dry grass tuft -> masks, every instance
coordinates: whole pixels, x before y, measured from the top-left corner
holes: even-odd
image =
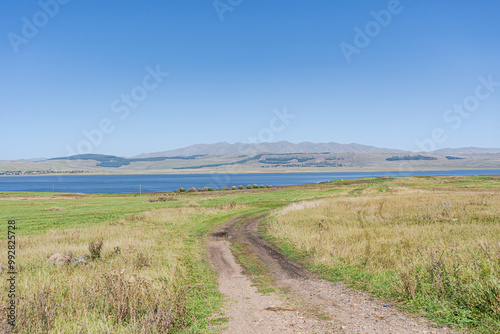
[[[46,208],[45,211],[62,211],[67,210],[67,208],[57,207],[52,207],[50,208]]]
[[[238,202],[233,201],[229,202],[223,203],[217,206],[218,209],[223,210],[233,210],[243,207],[241,206],[236,203]]]

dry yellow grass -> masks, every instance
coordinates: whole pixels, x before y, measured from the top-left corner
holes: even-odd
[[[464,317],[462,324],[486,314],[500,319],[500,187],[481,188],[476,186],[445,188],[439,186],[442,182],[430,181],[423,187],[414,186],[408,187],[403,184],[381,187],[367,187],[355,188],[336,197],[306,204],[296,203],[280,211],[267,224],[268,233],[306,255],[307,262],[315,266],[369,273],[385,280],[385,286],[371,290],[415,302],[416,299],[431,299],[437,304],[442,303],[443,309],[437,312],[454,311],[449,316],[450,322],[457,321],[456,317]],[[445,310],[454,306],[461,310]]]
[[[269,233],[288,240],[297,247],[315,254],[315,262],[330,265],[361,262],[375,269],[396,266],[409,260],[414,260],[422,247],[431,245],[462,252],[488,245],[497,246],[500,239],[500,191],[474,193],[456,191],[450,192],[416,192],[411,188],[406,194],[402,190],[395,196],[391,194],[345,198],[338,198],[313,202],[314,207],[295,210],[288,208],[269,227]],[[293,204],[300,209],[303,205]]]
[[[200,216],[210,219],[218,216],[222,210],[211,208],[190,208],[182,207],[154,211],[84,229],[53,230],[42,235],[18,237],[17,290],[20,296],[15,331],[34,333],[56,332],[109,333],[162,333],[173,328],[182,328],[189,319],[186,315],[187,290],[199,287],[186,285],[192,280],[193,270],[191,264],[202,260],[204,251],[201,243],[186,244],[187,236],[196,222],[201,223]],[[89,254],[89,243],[99,240],[104,241],[100,258],[84,264],[70,264],[62,266],[46,263],[47,257],[56,252],[79,256]],[[1,293],[0,300],[1,305],[8,305],[7,293]]]
[[[47,211],[61,211],[66,210],[65,208],[57,207],[52,207],[44,210]]]

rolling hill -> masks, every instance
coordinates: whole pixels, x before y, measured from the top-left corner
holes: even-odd
[[[239,142],[232,144],[225,142],[221,142],[213,144],[197,144],[182,148],[167,151],[150,153],[143,153],[133,158],[144,158],[159,157],[182,156],[205,155],[249,155],[263,153],[285,154],[290,153],[346,153],[350,152],[365,153],[403,153],[403,150],[384,148],[353,143],[349,144],[341,144],[333,142],[327,143],[322,143],[302,142],[297,144],[286,141],[278,141],[280,142],[248,144]]]
[[[0,161],[0,175],[30,175],[72,173],[172,173],[267,172],[332,171],[352,171],[412,169],[416,170],[457,169],[500,169],[500,149],[490,148],[453,148],[421,153],[356,144],[318,143],[304,142],[296,144],[285,141],[280,142],[252,144],[239,143],[231,144],[225,142],[213,144],[201,144],[168,151],[143,154],[131,158],[98,154],[84,154],[58,158],[8,161]]]

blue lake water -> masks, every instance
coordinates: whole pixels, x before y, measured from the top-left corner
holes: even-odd
[[[0,191],[62,192],[73,193],[125,193],[154,192],[164,192],[173,191],[181,187],[187,189],[191,187],[204,187],[221,188],[241,185],[245,187],[249,184],[280,186],[289,185],[311,184],[326,181],[352,179],[385,176],[426,176],[449,175],[500,175],[500,170],[449,170],[451,171],[379,172],[309,173],[269,173],[247,174],[190,174],[168,175],[67,175],[45,176],[18,176],[0,177]]]

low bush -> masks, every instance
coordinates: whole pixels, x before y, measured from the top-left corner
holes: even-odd
[[[101,258],[101,252],[103,244],[103,241],[101,240],[99,241],[93,241],[89,244],[88,248],[90,253],[91,259],[96,259]]]
[[[150,265],[149,258],[146,254],[142,253],[138,253],[134,263],[135,268],[140,269],[144,267],[148,267]]]

